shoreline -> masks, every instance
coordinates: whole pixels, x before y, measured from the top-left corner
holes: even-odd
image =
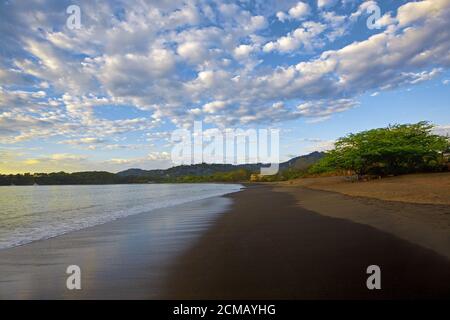
[[[450,298],[450,260],[432,251],[367,225],[353,222],[347,219],[325,216],[299,206],[297,199],[284,188],[275,190],[273,186],[255,184],[243,192],[229,196],[235,201],[229,211],[224,215],[187,251],[177,260],[165,282],[163,298],[174,299],[411,299]],[[367,290],[366,285],[366,267],[374,264],[379,265],[382,273],[382,290]],[[354,209],[349,201],[348,210]]]
[[[336,205],[336,201],[325,200],[329,192],[256,184],[245,184],[241,191],[167,208],[155,210],[162,219],[158,225],[151,214],[142,213],[48,239],[0,251],[0,298],[5,299],[249,299],[405,299],[450,298],[450,260],[423,245],[418,245],[368,224],[367,217],[355,223],[350,219],[360,213],[359,200],[349,197],[344,204]],[[155,243],[150,235],[163,229],[170,220],[170,210],[180,210],[197,218],[193,224],[187,217],[184,221],[174,221],[180,224]],[[82,271],[82,291],[70,291],[65,288],[65,269],[69,264],[80,264]],[[382,273],[382,290],[367,290],[366,285],[366,267],[374,264],[379,265]],[[348,216],[338,216],[331,207],[345,207]],[[366,204],[364,214],[368,215],[376,213],[374,204]],[[327,216],[316,207],[320,205],[325,206]],[[301,192],[317,192],[314,197]]]
[[[231,200],[221,196],[214,196],[209,198],[187,202],[182,204],[158,209],[125,217],[72,232],[10,248],[0,249],[0,299],[157,299],[162,289],[160,280],[164,275],[169,264],[211,225],[231,204]],[[66,285],[67,276],[66,268],[70,265],[78,265],[81,270],[81,290],[67,290]]]
[[[148,192],[158,192],[158,190],[152,190],[153,185],[148,186],[135,184],[133,189],[119,185],[99,186],[73,185],[30,187],[32,192],[21,190],[23,193],[7,190],[4,195],[8,199],[3,208],[7,213],[5,217],[0,217],[0,250],[16,247],[39,241],[51,239],[69,233],[104,224],[133,215],[147,213],[155,210],[172,207],[195,201],[223,195],[230,192],[239,191],[243,186],[239,184],[234,184],[232,190],[208,190],[195,193],[191,190],[189,194],[179,196],[175,193],[171,199],[164,196],[165,188],[175,186],[180,190],[180,185],[166,184],[162,186],[162,198],[153,199],[149,198],[144,202],[131,196],[131,202],[127,196],[130,191],[151,190]],[[35,203],[34,198],[45,197],[50,193],[57,194],[63,197],[63,201],[69,203],[67,207],[56,204],[52,207],[42,203]],[[38,216],[35,220],[43,222],[33,224],[33,211],[26,212],[24,208],[20,210],[14,207],[14,203],[22,203],[23,207],[41,206]],[[8,219],[21,219],[23,216],[31,216],[30,220],[25,220],[14,228],[8,226]],[[71,207],[70,203],[85,201],[85,205]],[[14,210],[25,211],[24,215],[10,215]],[[90,190],[99,200],[90,197],[85,190]],[[62,198],[54,197],[48,201],[54,203]],[[64,212],[73,212],[72,216],[65,216]],[[201,190],[205,184],[194,186]],[[181,187],[189,191],[191,186]],[[223,184],[213,184],[220,188]],[[97,208],[92,210],[88,212],[89,208]],[[48,218],[53,214],[53,219]],[[109,187],[107,192],[103,191]],[[75,188],[70,192],[66,191]],[[5,220],[5,225],[1,224]]]

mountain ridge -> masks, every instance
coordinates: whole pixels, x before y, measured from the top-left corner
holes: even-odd
[[[174,166],[167,169],[156,169],[148,170],[137,168],[131,168],[115,173],[121,177],[134,177],[157,178],[174,178],[188,175],[199,176],[208,175],[220,172],[228,172],[241,169],[252,171],[258,171],[263,167],[268,167],[269,164],[258,163],[250,164],[241,164],[237,165],[227,164],[215,164],[201,163],[199,164]],[[304,170],[306,169],[315,162],[321,159],[326,153],[316,151],[309,154],[295,157],[279,164],[279,171],[284,170],[289,168],[293,168],[299,170]]]

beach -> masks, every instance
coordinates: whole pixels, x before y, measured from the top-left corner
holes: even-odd
[[[386,177],[382,179],[375,179],[368,181],[349,182],[349,177],[340,176],[305,178],[281,182],[277,183],[282,186],[299,187],[305,187],[309,189],[320,190],[335,192],[354,197],[360,197],[399,202],[406,203],[429,204],[450,206],[450,172],[440,172],[438,173],[420,173]]]
[[[370,223],[367,217],[380,211],[379,206],[368,203],[362,208],[360,199],[322,191],[279,186],[252,184],[243,191],[219,197],[213,197],[168,208],[157,209],[158,214],[163,217],[173,211],[186,212],[197,217],[193,225],[174,228],[163,237],[149,236],[164,227],[164,223],[154,225],[154,215],[143,213],[48,239],[0,251],[0,298],[39,299],[387,299],[450,298],[450,260],[445,255],[446,241],[443,236],[433,239],[430,233],[435,229],[420,228],[421,223],[400,235],[391,230],[383,230],[383,224]],[[82,290],[67,290],[65,268],[71,264],[79,264],[82,271]],[[369,265],[378,265],[381,270],[381,290],[368,290],[366,286],[367,275],[366,270]],[[425,208],[411,203],[407,211],[419,214]],[[419,229],[421,233],[414,241],[408,241],[403,234],[414,233]],[[442,207],[430,207],[426,210],[442,210]]]
[[[294,194],[309,191],[303,188],[292,189],[261,185],[230,196],[234,201],[232,208],[189,250],[178,260],[167,280],[165,298],[198,299],[393,299],[450,298],[450,260],[434,251],[401,239],[392,234],[361,223],[355,223],[350,220],[322,215],[300,206]],[[366,268],[370,265],[379,265],[382,275],[382,290],[368,290],[366,286]],[[331,209],[335,204],[320,197],[328,195],[321,191],[316,191],[315,205]],[[358,214],[359,199],[347,199],[346,212]],[[409,210],[414,210],[413,204]]]

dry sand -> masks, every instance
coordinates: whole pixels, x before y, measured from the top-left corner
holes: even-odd
[[[413,174],[368,181],[364,182],[352,182],[346,181],[344,177],[305,178],[279,183],[280,185],[291,186],[301,186],[314,189],[337,192],[348,195],[372,198],[383,200],[427,204],[450,205],[450,172],[444,173]]]

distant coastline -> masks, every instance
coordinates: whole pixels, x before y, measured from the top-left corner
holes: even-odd
[[[259,173],[261,168],[269,165],[263,163],[231,165],[233,164],[216,164],[200,163],[202,164],[185,165],[175,166],[167,169],[145,170],[134,168],[115,173],[103,171],[91,171],[68,173],[64,172],[42,173],[8,174],[0,174],[0,185],[6,186],[11,185],[85,185],[108,184],[163,183],[193,183],[198,182],[202,183],[209,182],[241,182],[250,181],[251,175]],[[280,170],[287,170],[293,168],[297,170],[304,170],[323,157],[325,153],[319,152],[314,152],[307,155],[296,157],[279,164]]]

